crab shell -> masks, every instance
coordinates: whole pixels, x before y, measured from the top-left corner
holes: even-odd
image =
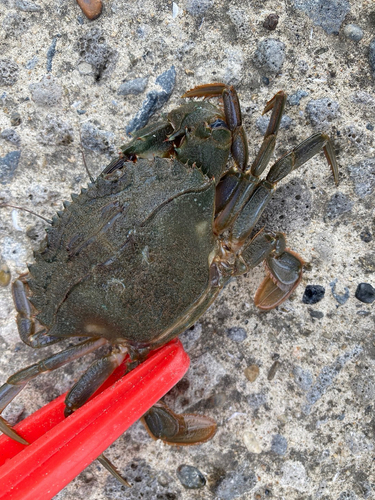
[[[183,331],[207,308],[224,284],[212,283],[210,268],[218,252],[219,245],[213,230],[215,183],[202,173],[200,169],[187,166],[174,159],[156,158],[152,161],[140,159],[135,163],[127,162],[122,170],[100,177],[69,204],[49,229],[45,249],[35,254],[36,263],[29,267],[28,286],[31,292],[29,299],[38,312],[36,319],[49,330],[49,335],[60,338],[80,335],[106,338],[114,343],[128,343],[136,349],[163,344]]]

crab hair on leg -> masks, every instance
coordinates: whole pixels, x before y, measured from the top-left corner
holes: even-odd
[[[248,238],[273,194],[277,183],[318,153],[323,150],[332,171],[336,185],[338,181],[338,169],[331,140],[326,134],[318,133],[312,135],[273,164],[265,180],[260,180],[259,177],[267,167],[275,147],[276,139],[286,101],[286,94],[282,91],[278,92],[265,106],[263,114],[273,111],[260,149],[251,167],[247,169],[247,142],[242,123],[240,106],[235,88],[216,83],[197,87],[185,93],[183,97],[222,97],[226,119],[233,136],[231,152],[236,165],[225,174],[217,186],[216,201],[215,232],[219,235],[229,232],[228,240],[225,244],[232,252],[236,252],[241,256],[243,265],[249,270],[264,260],[267,275],[255,295],[255,303],[261,310],[269,310],[279,305],[289,297],[301,281],[304,261],[298,254],[286,248],[285,237],[280,232],[275,235],[260,232],[248,243]]]

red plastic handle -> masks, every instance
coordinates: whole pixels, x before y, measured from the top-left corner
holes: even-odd
[[[179,341],[174,340],[156,352],[148,359],[113,385],[106,389],[67,418],[63,416],[65,395],[61,396],[14,427],[31,444],[27,446],[17,443],[5,436],[0,436],[0,500],[49,500],[85,468],[181,379],[188,369],[190,360]]]

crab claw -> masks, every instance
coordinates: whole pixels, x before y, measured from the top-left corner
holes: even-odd
[[[166,405],[160,401],[150,409],[142,418],[142,422],[149,434],[154,439],[160,439],[166,443],[172,445],[190,445],[199,444],[207,441],[213,437],[216,432],[217,426],[214,420],[203,415],[189,414],[176,414]]]
[[[296,288],[301,280],[302,276],[302,268],[305,262],[298,254],[290,250],[286,250],[278,256],[272,256],[267,257],[265,266],[266,268],[267,276],[257,290],[254,300],[255,305],[260,309],[265,311],[270,310],[278,306],[288,298]]]

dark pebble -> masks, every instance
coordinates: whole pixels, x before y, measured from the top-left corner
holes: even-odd
[[[359,300],[364,303],[370,303],[374,302],[375,298],[375,290],[370,284],[366,283],[360,283],[357,288],[355,293],[355,297]]]
[[[10,121],[12,126],[16,126],[20,125],[21,121],[22,121],[21,118],[20,114],[17,112],[12,112],[10,119]]]
[[[346,287],[344,287],[344,294],[340,294],[336,293],[336,289],[337,279],[336,277],[333,282],[330,283],[332,294],[338,303],[341,305],[345,304],[349,298],[349,289]]]
[[[21,141],[20,137],[15,130],[11,129],[5,129],[0,133],[1,138],[11,143],[17,145],[15,146],[19,147],[21,143]]]
[[[375,38],[373,38],[370,43],[368,57],[369,57],[369,61],[372,73],[372,75],[375,79]]]
[[[322,319],[324,317],[324,313],[320,311],[316,311],[311,309],[309,309],[309,313],[312,318],[317,319]]]
[[[9,153],[3,157],[0,157],[0,184],[6,184],[11,181],[15,174],[16,169],[17,169],[21,154],[21,151],[14,151]]]
[[[302,302],[305,304],[315,304],[322,300],[325,294],[325,289],[323,286],[317,285],[307,285],[305,289],[304,294],[302,298]]]
[[[279,434],[275,434],[272,438],[271,447],[271,451],[278,455],[282,456],[286,453],[288,445],[287,441],[285,437]]]
[[[360,234],[360,236],[361,240],[367,243],[372,241],[372,235],[368,228],[364,228],[364,229]]]
[[[369,122],[366,126],[366,130],[367,129],[371,131],[375,130],[374,129],[374,126],[370,123]]]
[[[190,489],[198,489],[204,487],[206,483],[206,480],[202,473],[196,468],[192,466],[188,465],[180,465],[177,470],[177,475],[181,483],[185,488]]]
[[[232,340],[236,342],[240,342],[244,341],[247,337],[247,333],[245,329],[240,327],[232,327],[227,330],[227,336]]]
[[[267,380],[270,381],[274,379],[275,375],[281,364],[279,360],[278,362],[276,359],[272,365],[267,375]]]
[[[263,26],[264,28],[269,30],[272,31],[276,29],[278,23],[279,17],[277,14],[273,13],[269,15],[268,15],[263,24]]]

